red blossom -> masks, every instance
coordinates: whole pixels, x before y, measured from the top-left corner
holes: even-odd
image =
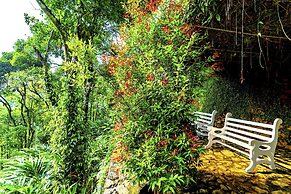
[[[169,34],[170,32],[170,28],[169,27],[165,25],[166,26],[163,26],[161,30],[166,33]]]
[[[125,94],[125,92],[123,91],[117,91],[113,94],[116,96],[121,96]]]
[[[167,8],[171,11],[174,10],[172,11],[177,12],[181,10],[182,9],[182,5],[180,4],[175,3],[175,2],[176,1],[172,0],[169,5],[169,8]]]
[[[175,133],[173,136],[174,141],[175,140],[177,139],[177,135]]]
[[[107,71],[109,74],[109,76],[115,76],[113,75],[117,72],[116,71],[115,67],[110,67],[112,68],[108,68]]]
[[[153,81],[155,78],[156,77],[152,74],[148,74],[147,77],[148,82],[149,81]]]
[[[180,29],[184,35],[188,38],[190,38],[194,30],[195,29],[193,29],[191,24],[185,24],[181,27],[180,28]]]
[[[199,146],[196,144],[192,144],[192,146],[191,147],[195,149]]]
[[[105,53],[103,56],[102,54],[101,61],[103,62],[107,61],[107,55]]]
[[[161,2],[161,0],[149,0],[149,1],[146,5],[147,10],[152,11],[152,12],[157,10],[158,7]]]
[[[218,59],[220,56],[222,54],[217,51],[215,51],[212,56],[213,59]]]
[[[126,72],[127,78],[127,79],[131,79],[132,75],[130,71],[128,71]]]
[[[160,80],[163,86],[165,86],[169,81],[165,75],[163,79],[164,80]]]
[[[212,72],[207,75],[208,76],[214,76],[215,74],[215,72]]]
[[[223,71],[224,69],[224,67],[222,67],[223,63],[221,62],[217,62],[215,63],[210,67],[216,70],[217,71]]]
[[[150,31],[149,24],[147,21],[145,28],[146,27],[147,32],[149,32]]]
[[[129,18],[129,15],[127,14],[122,15],[125,17],[123,18]]]

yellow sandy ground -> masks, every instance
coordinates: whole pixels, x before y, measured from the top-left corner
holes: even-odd
[[[199,176],[197,193],[279,193],[291,193],[291,151],[286,149],[276,149],[275,164],[277,169],[274,171],[270,170],[267,165],[261,165],[257,166],[254,173],[246,173],[245,170],[249,164],[249,159],[229,149],[218,146],[214,146],[203,156],[202,156],[199,167]]]

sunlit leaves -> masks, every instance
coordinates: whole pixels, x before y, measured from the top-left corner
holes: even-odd
[[[155,8],[154,1],[149,1],[146,7],[141,3],[128,1],[127,14],[133,18],[132,25],[125,25],[121,30],[120,37],[123,37],[124,46],[115,50],[118,54],[104,61],[110,73],[110,77],[116,81],[116,91],[114,97],[117,128],[113,131],[121,138],[120,148],[124,148],[120,155],[127,153],[132,157],[122,157],[118,162],[125,161],[127,169],[132,173],[137,181],[147,181],[152,190],[165,192],[169,191],[176,192],[181,185],[187,185],[194,182],[193,178],[196,172],[195,165],[191,165],[203,150],[197,147],[195,135],[191,133],[192,128],[189,116],[191,112],[198,108],[193,99],[201,98],[200,88],[207,77],[205,72],[209,71],[206,65],[207,60],[203,60],[204,48],[201,44],[204,35],[198,31],[182,16],[187,9],[188,1],[166,1]],[[137,9],[137,13],[132,10]],[[124,117],[128,119],[119,119]]]

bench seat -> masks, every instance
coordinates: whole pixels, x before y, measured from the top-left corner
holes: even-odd
[[[268,164],[271,169],[275,169],[274,160],[274,156],[277,143],[278,139],[278,131],[279,127],[282,123],[282,120],[278,118],[274,120],[273,124],[267,124],[239,119],[231,118],[231,113],[227,113],[225,119],[224,128],[217,128],[212,126],[208,127],[209,132],[208,135],[208,143],[205,148],[210,148],[214,143],[218,143],[240,153],[248,156],[250,160],[250,165],[245,169],[247,173],[248,172],[252,172],[258,164]]]

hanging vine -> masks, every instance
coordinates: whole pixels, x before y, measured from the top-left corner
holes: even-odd
[[[216,60],[224,61],[223,66],[226,75],[231,76],[243,83],[260,73],[261,77],[267,81],[278,75],[279,67],[276,63],[283,64],[279,59],[280,57],[288,59],[289,53],[290,37],[291,31],[290,22],[291,2],[283,1],[269,1],[247,0],[231,0],[223,1],[211,0],[211,6],[206,5],[200,0],[192,0],[192,4],[196,6],[192,14],[194,19],[193,24],[201,29],[208,32],[209,41],[213,43],[210,52],[221,51],[221,57]],[[283,49],[283,52],[279,51],[279,48]],[[203,9],[203,16],[200,14]],[[217,64],[217,61],[212,62]],[[287,60],[285,64],[287,67]],[[219,73],[223,73],[221,70]]]

